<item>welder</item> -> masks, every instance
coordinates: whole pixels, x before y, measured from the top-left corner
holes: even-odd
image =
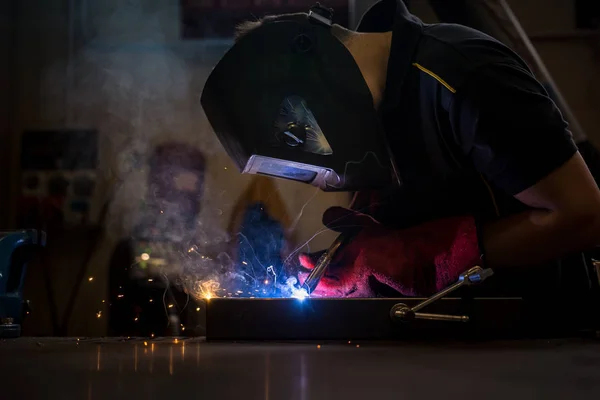
[[[352,232],[352,239],[339,252],[312,296],[363,297],[396,294],[407,296],[429,295],[454,283],[461,273],[476,265],[492,268],[499,276],[519,270],[525,273],[595,246],[600,240],[600,191],[581,157],[560,111],[520,56],[496,40],[476,30],[453,24],[425,24],[409,12],[401,0],[383,0],[373,6],[363,17],[356,32],[332,23],[332,10],[317,5],[307,13],[273,16],[240,25],[236,42],[213,71],[204,88],[201,105],[226,150],[242,172],[262,174],[313,184],[324,190],[344,190],[356,193],[349,209],[335,207],[326,211],[322,220],[331,230]],[[314,267],[316,255],[300,255],[300,263],[308,270]],[[537,274],[535,286],[544,286],[544,279]]]

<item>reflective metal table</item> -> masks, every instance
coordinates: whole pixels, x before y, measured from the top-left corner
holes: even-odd
[[[494,399],[600,399],[600,342],[591,340],[525,341],[478,343],[398,343],[392,344],[346,343],[255,343],[251,344],[207,343],[198,339],[179,340],[169,339],[144,340],[100,339],[49,339],[22,338],[0,341],[0,398],[13,400],[58,399],[114,400],[119,399],[182,399],[307,400],[430,399],[434,398],[453,399],[477,398]]]

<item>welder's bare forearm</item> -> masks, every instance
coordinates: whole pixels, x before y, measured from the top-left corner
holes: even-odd
[[[588,250],[596,245],[595,234],[599,231],[597,222],[594,222],[594,217],[577,219],[562,219],[553,212],[540,210],[523,213],[504,219],[484,227],[483,236],[483,245],[486,256],[486,266],[493,268],[502,268],[534,266],[555,260],[574,252]]]
[[[577,152],[569,161],[538,183],[515,196],[520,201],[535,210],[498,221],[484,228],[483,243],[490,267],[510,267],[529,266],[555,260],[570,253],[586,250],[600,244],[600,192],[583,159]]]

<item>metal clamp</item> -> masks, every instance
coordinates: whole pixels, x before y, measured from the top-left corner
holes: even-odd
[[[393,306],[390,312],[391,319],[411,320],[418,319],[445,321],[465,322],[469,322],[469,317],[464,315],[460,316],[454,315],[438,314],[418,313],[418,311],[447,295],[452,292],[463,286],[469,286],[479,284],[489,277],[493,275],[492,269],[484,269],[477,266],[472,268],[460,275],[458,281],[454,284],[430,297],[412,308],[403,303],[399,303]]]
[[[45,246],[46,242],[46,235],[44,231],[30,230],[20,230],[14,231],[0,232],[0,338],[15,337],[20,336],[25,303],[22,298],[22,293],[25,277],[26,269],[26,265],[30,258],[30,249]],[[26,249],[25,253],[17,252],[20,249]]]

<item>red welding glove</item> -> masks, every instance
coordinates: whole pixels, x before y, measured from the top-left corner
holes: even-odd
[[[391,287],[406,296],[427,296],[445,288],[456,281],[459,275],[474,266],[482,263],[475,219],[470,216],[452,217],[430,222],[411,228],[400,230],[388,229],[369,216],[339,207],[333,207],[324,212],[323,221],[328,228],[340,232],[360,226],[361,230],[343,249],[331,264],[325,276],[311,295],[321,297],[374,297],[368,279],[374,279]],[[300,263],[309,270],[314,268],[315,258],[308,255],[300,255]],[[301,282],[306,279],[306,275],[300,275]]]
[[[360,265],[355,262],[357,258],[356,246],[346,246],[331,263],[328,267],[325,274],[321,279],[318,285],[310,295],[314,297],[322,297],[345,298],[353,297],[360,298],[367,298],[376,297],[376,294],[370,286],[369,281],[373,275],[373,271]],[[315,252],[317,253],[305,254],[300,254],[299,258],[300,264],[309,272],[301,272],[299,275],[299,280],[302,285],[312,270],[315,266],[319,258],[325,251]]]

